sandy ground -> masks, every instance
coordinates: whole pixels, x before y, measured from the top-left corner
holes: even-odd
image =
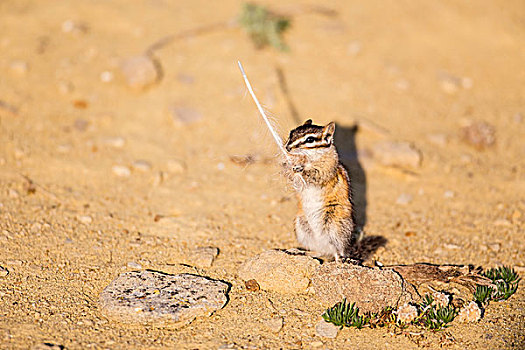
[[[330,1],[322,5],[338,13],[330,17],[308,2],[268,3],[273,9],[293,15],[292,27],[285,36],[291,51],[255,50],[246,35],[235,25],[173,41],[153,53],[163,71],[159,83],[140,91],[129,88],[118,66],[123,58],[140,54],[160,38],[204,25],[235,20],[243,2],[142,0],[131,1],[66,1],[0,0],[0,265],[11,273],[0,279],[0,347],[24,349],[48,342],[70,348],[296,348],[411,349],[420,346],[460,349],[525,348],[525,295],[523,287],[508,302],[491,304],[480,323],[453,326],[445,332],[395,336],[392,329],[344,329],[334,341],[317,337],[314,326],[323,310],[306,296],[247,291],[235,272],[243,261],[267,249],[296,247],[292,224],[296,203],[293,193],[280,177],[275,148],[245,89],[235,61],[241,58],[261,100],[276,117],[282,135],[309,116],[317,123],[338,122],[340,132],[360,124],[354,140],[365,173],[353,180],[359,193],[366,236],[378,236],[387,242],[367,258],[389,264],[421,262],[478,265],[488,267],[505,264],[517,267],[525,277],[525,141],[525,3],[521,1],[475,1],[475,5],[459,1]],[[171,273],[192,272],[231,282],[230,302],[210,318],[203,318],[180,330],[126,326],[106,319],[96,305],[100,291],[121,272],[133,269],[134,264]],[[370,151],[375,143],[386,140],[411,142],[423,155],[422,165],[414,170],[379,165]],[[470,120],[484,120],[495,127],[496,143],[482,152],[460,140],[460,127]],[[180,265],[192,248],[216,246],[221,252],[211,268],[201,269]],[[174,105],[203,117],[193,123],[178,126],[169,112]],[[278,315],[284,318],[284,328],[276,335],[266,328],[264,321]],[[241,166],[230,160],[231,156],[254,156],[255,163]],[[130,176],[116,176],[113,166],[126,166]],[[278,70],[284,78],[289,94],[284,94]]]

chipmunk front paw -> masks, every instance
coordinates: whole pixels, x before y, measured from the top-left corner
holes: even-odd
[[[296,165],[292,167],[293,172],[298,173],[300,173],[304,171],[304,166],[302,165]]]

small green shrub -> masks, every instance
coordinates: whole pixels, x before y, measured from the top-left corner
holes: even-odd
[[[506,300],[512,296],[516,292],[521,279],[514,269],[503,265],[502,267],[494,268],[488,270],[483,273],[484,276],[488,278],[493,282],[493,286],[486,286],[478,285],[474,294],[474,300],[484,305],[488,304],[491,301],[499,301]]]
[[[343,301],[336,304],[332,307],[327,309],[322,316],[324,320],[342,328],[345,326],[350,327],[355,327],[359,329],[368,324],[369,318],[359,314],[359,308],[355,307],[355,303],[350,304],[346,302],[346,298]]]
[[[253,3],[247,3],[243,5],[241,14],[239,18],[239,23],[244,29],[250,37],[252,41],[257,48],[263,48],[268,45],[272,46],[280,51],[287,51],[288,47],[282,38],[283,33],[290,25],[290,20],[272,13],[264,7]]]

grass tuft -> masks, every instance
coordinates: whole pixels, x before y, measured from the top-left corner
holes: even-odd
[[[250,37],[256,48],[260,49],[269,45],[280,51],[287,51],[288,47],[285,43],[282,37],[283,33],[290,25],[290,20],[285,17],[279,16],[270,12],[267,8],[253,3],[247,3],[243,5],[241,14],[239,18],[239,23],[244,29]]]

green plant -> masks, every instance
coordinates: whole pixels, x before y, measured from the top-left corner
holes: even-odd
[[[268,45],[270,45],[283,52],[289,49],[282,39],[283,32],[290,26],[290,20],[272,13],[264,7],[253,3],[245,3],[243,7],[239,20],[239,24],[244,28],[257,48],[262,48]]]
[[[348,327],[355,327],[359,329],[368,324],[370,319],[367,317],[359,314],[359,308],[355,307],[355,303],[350,304],[346,302],[346,298],[343,301],[336,304],[332,307],[327,309],[322,316],[324,320],[342,328],[345,326]]]
[[[444,307],[440,307],[430,306],[425,312],[419,321],[421,325],[428,329],[433,330],[439,330],[448,327],[448,323],[452,322],[458,313],[456,309],[451,306]]]
[[[493,286],[486,286],[478,285],[474,294],[474,300],[479,302],[482,304],[488,304],[489,300],[498,301],[506,300],[512,296],[516,292],[521,279],[514,269],[503,265],[502,267],[494,268],[488,270],[483,273],[484,276],[488,278],[493,282]]]
[[[485,305],[490,300],[493,290],[491,287],[487,286],[478,285],[474,293],[474,300],[481,304],[481,305]]]

